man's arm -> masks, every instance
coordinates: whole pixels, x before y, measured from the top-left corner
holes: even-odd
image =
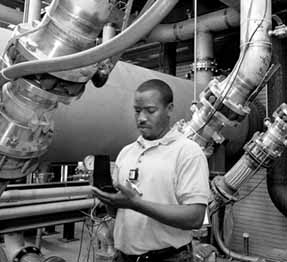
[[[115,208],[128,208],[148,216],[158,221],[167,225],[182,229],[188,230],[200,228],[202,224],[204,218],[206,206],[203,204],[177,205],[161,204],[148,201],[142,199],[133,189],[128,186],[118,185],[119,192],[117,194],[113,194],[107,193],[102,191],[97,188],[93,188],[94,192],[99,199],[106,204]]]

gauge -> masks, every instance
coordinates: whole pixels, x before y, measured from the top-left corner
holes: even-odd
[[[85,157],[84,160],[84,164],[85,168],[89,171],[93,171],[94,170],[94,166],[95,156],[93,155],[89,155]]]

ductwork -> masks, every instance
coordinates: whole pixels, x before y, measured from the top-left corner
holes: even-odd
[[[234,126],[241,122],[250,110],[246,103],[249,97],[267,72],[271,59],[271,41],[268,32],[271,27],[271,0],[267,0],[262,3],[263,0],[241,1],[241,51],[240,56],[233,70],[225,80],[221,82],[214,80],[210,82],[208,86],[200,95],[200,106],[192,106],[193,115],[190,121],[181,123],[179,129],[187,137],[196,141],[204,150],[207,156],[211,155],[213,151],[213,142],[222,143],[224,138],[220,131],[224,125],[229,125]]]

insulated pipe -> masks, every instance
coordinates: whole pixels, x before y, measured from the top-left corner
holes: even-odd
[[[213,68],[211,63],[213,63],[214,58],[214,54],[213,39],[212,34],[208,31],[198,31],[197,36],[197,64],[193,70],[197,70],[197,84],[203,87],[206,87],[213,75]],[[200,88],[198,91],[201,92]]]
[[[44,199],[48,198],[67,197],[72,197],[84,195],[88,195],[92,193],[91,186],[83,186],[79,187],[75,187],[53,188],[40,189],[18,190],[11,190],[4,192],[0,199],[0,204],[1,202],[22,201],[27,200]]]
[[[94,64],[100,61],[117,54],[137,42],[144,36],[168,14],[174,7],[179,0],[157,0],[149,9],[130,26],[124,31],[105,43],[95,47],[75,54],[49,59],[38,61],[34,61],[17,64],[2,70],[0,77],[0,85],[2,85],[10,80],[21,77],[26,75],[37,74],[48,72],[54,72],[74,69]]]
[[[179,41],[191,39],[194,37],[194,19],[188,19],[179,23],[169,24],[161,24],[155,27],[147,37],[146,41],[153,42],[160,42],[164,43],[169,42]],[[228,8],[217,11],[201,16],[197,19],[198,23],[198,31],[208,31],[215,32],[224,30],[236,27],[238,27],[240,23],[240,16],[238,12],[231,8]]]
[[[22,23],[23,17],[23,13],[20,11],[15,10],[17,9],[10,8],[4,5],[0,4],[0,21],[6,24],[12,24],[16,25],[20,23]]]
[[[0,221],[11,219],[26,217],[30,217],[48,214],[59,213],[84,209],[88,209],[98,204],[98,200],[94,199],[84,199],[86,200],[65,201],[56,203],[42,204],[35,205],[29,206],[16,207],[11,209],[12,208],[1,208],[0,211]]]
[[[221,232],[219,222],[218,213],[217,213],[212,216],[212,228],[214,236],[219,247],[228,257],[231,257],[237,260],[242,261],[253,262],[257,262],[264,261],[264,259],[263,258],[248,256],[237,253],[227,248],[224,243],[221,237]]]
[[[41,19],[41,0],[25,0],[29,2],[28,7],[28,23],[32,22],[32,21],[36,20],[40,21]]]
[[[219,84],[219,89],[226,94],[226,100],[228,100],[235,106],[242,107],[246,102],[246,100],[256,87],[264,76],[270,64],[271,58],[271,40],[268,32],[271,28],[272,23],[271,20],[271,0],[249,0],[243,1],[241,0],[241,24],[240,28],[241,32],[240,34],[241,50],[240,57],[233,70],[226,79]]]

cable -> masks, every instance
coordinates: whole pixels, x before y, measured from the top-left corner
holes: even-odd
[[[193,102],[195,103],[197,100],[197,0],[194,0],[194,68],[193,66],[194,74],[194,95]]]
[[[268,6],[267,0],[265,0],[265,8],[263,17],[252,34],[242,52],[238,62],[237,67],[235,70],[234,77],[230,77],[227,82],[223,90],[225,90],[228,85],[229,85],[229,87],[225,93],[222,97],[223,98],[218,98],[214,106],[215,110],[209,115],[207,120],[206,121],[196,132],[198,133],[205,128],[210,121],[218,110],[217,110],[228,94],[237,76],[250,44],[250,42],[262,24],[266,17],[267,11],[267,4]],[[249,28],[250,16],[251,11],[252,7],[252,0],[248,11],[248,23],[247,28]],[[249,31],[246,31],[246,36],[248,32]],[[230,84],[230,82],[232,78],[232,82]]]
[[[82,227],[81,233],[80,244],[78,255],[77,262],[80,262],[80,258],[81,254],[83,241],[84,229],[85,222],[84,220]]]

